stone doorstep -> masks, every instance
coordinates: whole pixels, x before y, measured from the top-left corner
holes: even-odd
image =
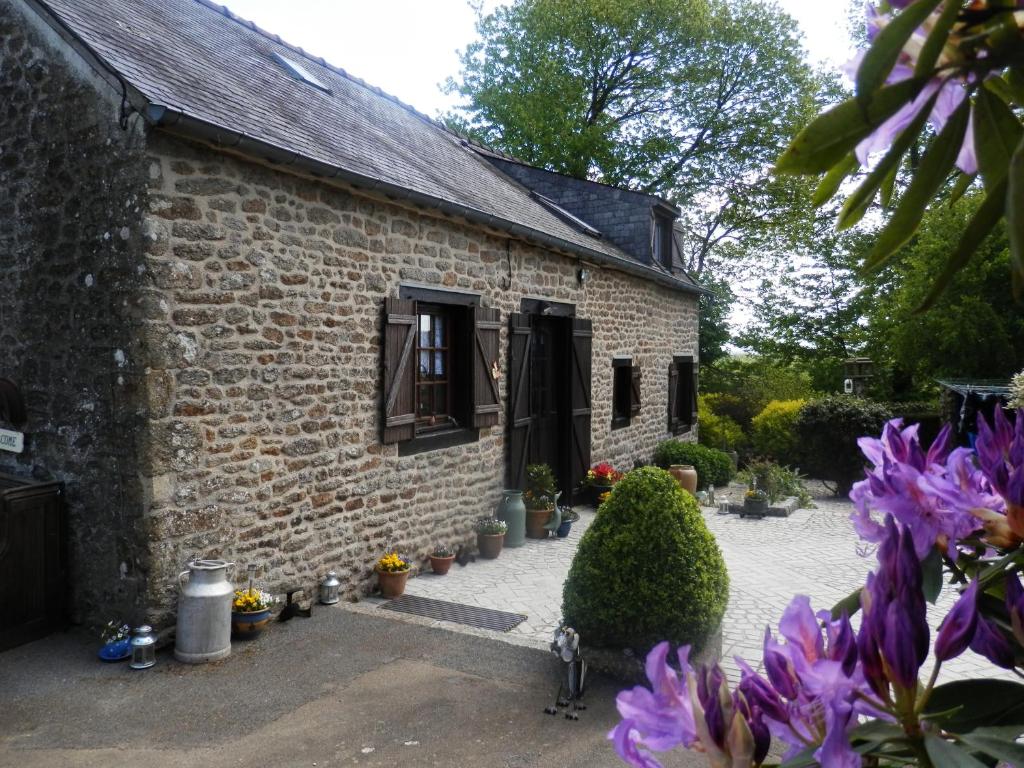
[[[787,517],[799,508],[799,501],[798,497],[787,497],[778,504],[769,506],[766,513],[767,517]],[[732,514],[742,514],[744,509],[744,504],[729,502],[729,512]]]

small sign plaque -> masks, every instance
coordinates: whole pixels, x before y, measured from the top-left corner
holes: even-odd
[[[24,433],[4,429],[0,429],[0,451],[12,452],[18,454],[22,453],[24,446]]]

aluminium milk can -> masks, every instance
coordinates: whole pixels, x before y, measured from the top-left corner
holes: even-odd
[[[227,572],[234,564],[219,560],[194,560],[178,577],[180,587],[174,657],[185,663],[199,663],[217,660],[229,656],[231,649],[231,609],[234,592],[233,585],[227,580]]]
[[[504,541],[504,547],[512,548],[521,546],[525,544],[525,527],[526,513],[522,491],[516,490],[503,490],[502,499],[498,506],[495,517],[507,523],[507,530]]]

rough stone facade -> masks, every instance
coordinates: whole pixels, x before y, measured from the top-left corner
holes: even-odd
[[[142,389],[132,361],[139,338],[133,300],[141,281],[141,231],[146,202],[144,137],[134,120],[125,131],[118,124],[120,101],[74,54],[49,30],[0,0],[0,371],[0,375],[18,382],[28,403],[27,447],[21,456],[0,452],[0,473],[65,481],[69,521],[72,619],[139,615],[145,598],[146,547],[141,522],[145,510],[136,462],[143,445]]]
[[[178,572],[194,554],[260,566],[260,579],[276,592],[291,584],[312,588],[329,568],[339,572],[349,596],[368,590],[373,564],[389,542],[417,559],[436,543],[470,542],[472,520],[495,509],[506,475],[506,413],[473,443],[405,456],[381,442],[382,306],[404,284],[475,292],[506,321],[525,297],[570,303],[594,325],[592,459],[629,467],[667,436],[668,369],[673,355],[697,351],[697,299],[628,274],[596,268],[585,285],[576,278],[581,261],[430,211],[296,175],[142,127],[136,117],[120,127],[121,95],[54,33],[0,0],[0,375],[20,383],[28,399],[27,450],[20,456],[0,453],[0,471],[65,481],[70,515],[73,619],[101,623],[114,616],[165,625],[173,621]],[[627,428],[611,430],[614,356],[629,356],[642,372],[642,409]],[[499,361],[508,360],[507,328],[501,334]]]
[[[519,243],[462,223],[273,170],[171,138],[155,136],[150,139],[150,241],[147,246],[149,379],[155,405],[148,470],[154,487],[148,514],[154,551],[153,606],[166,609],[161,593],[193,551],[266,567],[263,576],[275,588],[289,582],[311,586],[329,567],[338,571],[350,594],[367,589],[373,563],[389,540],[419,558],[437,541],[469,541],[471,521],[496,507],[505,475],[505,417],[471,444],[400,457],[396,446],[380,444],[382,303],[404,283],[477,292],[506,318],[526,296],[576,304],[577,315],[593,319],[593,458],[631,467],[634,458],[649,458],[656,443],[667,436],[668,369],[672,354],[697,354],[696,300],[636,277],[601,269],[582,287],[577,280],[578,260]],[[611,431],[612,357],[630,355],[643,372],[641,413],[628,427]],[[507,358],[507,333],[502,331],[500,360]]]

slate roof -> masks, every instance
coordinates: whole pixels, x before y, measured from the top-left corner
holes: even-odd
[[[539,241],[640,274],[689,293],[700,288],[639,264],[615,245],[574,228],[531,197],[530,192],[483,160],[464,140],[398,100],[262,30],[208,0],[39,0],[40,4],[153,105],[160,105],[190,122],[239,135],[327,167],[341,169],[373,186],[375,182],[409,193],[415,200],[454,205],[476,218],[527,237],[537,234]],[[295,80],[271,55],[275,53],[297,62],[331,90],[331,94]],[[150,117],[161,112],[148,109]]]

